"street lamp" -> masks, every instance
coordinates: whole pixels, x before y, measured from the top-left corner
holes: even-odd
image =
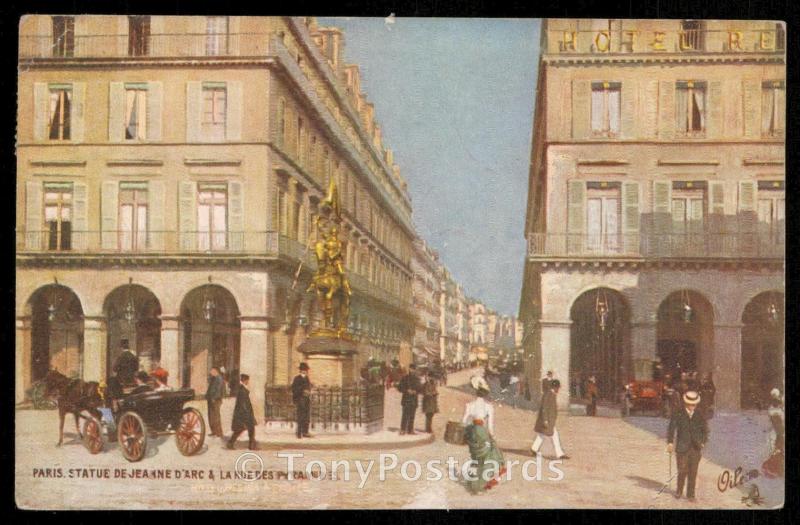
[[[607,298],[604,290],[598,290],[597,294],[596,303],[596,313],[600,330],[604,331],[607,325],[609,312],[609,307]]]
[[[768,317],[770,324],[776,325],[780,320],[780,314],[773,294],[772,300],[767,308]]]
[[[129,282],[127,292],[128,298],[127,303],[124,310],[124,316],[126,320],[130,323],[135,319],[135,308],[132,295],[132,278],[129,278]]]
[[[693,320],[694,312],[689,300],[689,294],[688,290],[681,290],[683,302],[682,307],[682,314],[683,322],[687,324],[691,323]]]

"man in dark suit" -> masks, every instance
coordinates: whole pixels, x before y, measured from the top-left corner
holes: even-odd
[[[233,450],[235,442],[245,429],[248,431],[249,445],[249,450],[258,450],[255,438],[255,427],[256,421],[252,405],[249,396],[249,391],[247,387],[249,382],[249,376],[246,374],[241,374],[240,379],[240,383],[237,389],[236,400],[233,416],[232,425],[233,434],[227,444],[227,448]]]
[[[418,407],[418,396],[421,391],[421,384],[416,372],[416,366],[412,363],[409,367],[409,371],[400,381],[397,386],[398,390],[402,393],[401,404],[402,410],[400,434],[415,434],[414,429],[414,425],[415,413]]]
[[[209,427],[211,431],[209,435],[219,437],[223,437],[223,432],[222,428],[220,411],[224,392],[224,388],[223,379],[217,367],[212,367],[209,374],[207,390],[205,395],[207,403]]]
[[[308,376],[309,366],[304,362],[299,364],[299,373],[294,379],[291,386],[293,399],[296,409],[296,435],[298,439],[305,437],[313,437],[309,434],[310,414],[310,395],[312,386]]]
[[[543,378],[542,379],[542,388],[541,392],[543,397],[550,389],[550,384],[553,379],[553,374],[552,370],[548,370],[545,377]]]
[[[569,459],[569,456],[564,452],[560,442],[560,437],[556,426],[556,422],[558,414],[557,409],[557,395],[560,389],[560,380],[554,379],[548,382],[548,389],[544,392],[534,428],[537,435],[531,447],[531,450],[534,457],[538,456],[545,441],[550,441],[554,450],[556,459]]]
[[[670,421],[667,433],[667,449],[668,453],[676,452],[676,457],[678,474],[676,498],[681,498],[685,484],[686,486],[686,496],[691,501],[695,501],[695,490],[696,478],[702,450],[708,438],[708,429],[706,421],[701,411],[696,409],[700,401],[699,393],[692,391],[687,391],[683,396],[684,408],[674,412]]]
[[[123,351],[118,357],[114,365],[113,370],[122,385],[129,385],[133,383],[135,374],[139,371],[140,362],[138,357],[130,350],[128,340],[123,338],[120,343]]]

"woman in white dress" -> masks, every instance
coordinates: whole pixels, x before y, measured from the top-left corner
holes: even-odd
[[[500,478],[506,471],[503,456],[493,439],[495,418],[494,407],[486,399],[489,393],[489,386],[483,377],[473,376],[470,383],[475,391],[475,399],[466,405],[462,422],[465,426],[465,437],[469,448],[471,459],[475,462],[477,469],[476,475],[467,483],[470,490],[475,493],[490,489],[499,483]],[[488,474],[484,474],[488,471],[492,471]]]

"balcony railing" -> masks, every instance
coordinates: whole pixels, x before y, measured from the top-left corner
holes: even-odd
[[[601,236],[581,234],[553,233],[537,233],[529,234],[527,252],[529,258],[577,257],[586,258],[641,258],[650,259],[673,258],[785,258],[785,236],[781,234],[745,233],[622,234],[611,236]]]
[[[132,41],[127,34],[73,35],[72,46],[65,46],[49,35],[20,35],[19,59],[52,58],[73,59],[71,58],[120,58],[124,57],[139,58],[251,56],[263,56],[268,54],[270,49],[270,39],[275,35],[267,33],[222,33],[218,34],[198,33],[186,33],[182,34],[152,34]]]

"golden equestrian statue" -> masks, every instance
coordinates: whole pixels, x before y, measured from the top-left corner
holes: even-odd
[[[348,279],[345,273],[343,257],[343,244],[340,240],[338,234],[341,217],[338,194],[334,178],[331,177],[327,196],[320,205],[320,213],[315,219],[317,238],[314,247],[317,264],[317,269],[306,292],[315,291],[320,302],[323,315],[323,324],[310,335],[343,338],[349,338],[347,332],[350,304],[350,297],[352,293]]]

